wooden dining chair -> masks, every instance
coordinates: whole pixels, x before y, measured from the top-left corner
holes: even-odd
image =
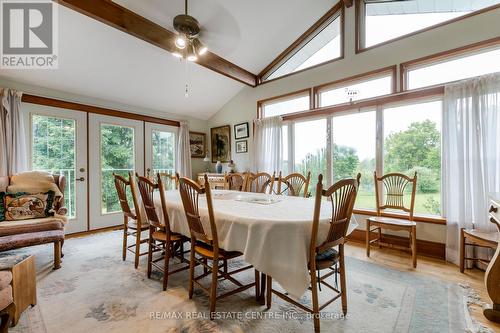
[[[125,177],[115,174],[113,174],[115,186],[124,218],[122,258],[125,262],[127,251],[134,253],[135,259],[135,268],[138,268],[139,261],[139,257],[147,254],[147,252],[141,253],[140,250],[140,245],[147,242],[148,238],[142,238],[141,235],[143,231],[147,231],[149,227],[148,223],[144,220],[141,214],[136,186],[133,173],[129,171],[129,177],[128,181]],[[131,209],[127,198],[127,188],[129,188],[132,198],[134,209]],[[133,245],[128,245],[128,237],[134,237],[135,241]]]
[[[154,183],[149,177],[138,177],[138,185],[149,226],[148,250],[147,271],[147,277],[150,278],[153,266],[158,269],[163,273],[163,291],[167,289],[169,275],[188,269],[190,265],[186,265],[170,272],[169,265],[170,259],[177,257],[181,263],[188,263],[184,258],[184,243],[190,239],[171,231],[165,196],[165,186],[161,175],[157,173],[157,178]],[[161,204],[161,208],[163,220],[163,225],[157,213],[154,201],[154,191],[158,189]],[[164,252],[163,256],[153,259],[153,252]],[[163,267],[157,263],[163,260]]]
[[[344,245],[346,241],[346,236],[352,215],[353,209],[357,194],[361,176],[359,173],[356,179],[345,179],[338,182],[327,189],[323,189],[323,177],[320,173],[317,183],[310,244],[308,254],[308,268],[310,273],[312,298],[312,307],[307,306],[272,288],[272,277],[268,275],[266,279],[266,300],[267,308],[271,309],[272,293],[313,315],[315,332],[320,332],[320,325],[319,312],[340,297],[342,305],[343,314],[347,315],[347,294],[344,252]],[[324,196],[332,205],[332,213],[328,233],[325,240],[318,245],[318,234],[321,206]],[[318,287],[321,292],[321,284],[334,291],[335,295],[323,304],[319,305]],[[336,282],[334,287],[325,280],[335,274],[335,282],[340,274],[340,289]],[[321,276],[322,270],[329,270],[325,275]],[[338,246],[338,251],[332,248]]]
[[[239,173],[230,173],[225,175],[224,180],[224,189],[226,190],[243,191],[246,187],[247,178],[243,174]]]
[[[161,178],[163,181],[163,183],[165,190],[177,190],[178,188],[178,180],[175,174],[166,173],[164,172],[160,172],[162,173],[158,173],[158,174]]]
[[[214,320],[214,313],[216,306],[216,300],[241,292],[254,286],[256,287],[256,298],[259,294],[259,285],[255,282],[244,285],[232,276],[236,274],[252,268],[250,265],[229,272],[227,266],[227,261],[242,256],[242,252],[232,251],[227,251],[219,247],[218,240],[218,235],[211,195],[211,190],[209,186],[203,188],[198,184],[190,179],[183,177],[179,179],[179,189],[187,221],[190,229],[191,239],[190,273],[189,284],[189,298],[192,298],[195,285],[200,288],[208,295],[210,302],[210,318]],[[201,195],[205,195],[208,208],[210,237],[202,223],[199,212],[199,199]],[[217,295],[218,280],[222,278],[228,280],[237,286],[237,288],[223,294]],[[202,285],[200,280],[211,274],[211,285],[207,288]],[[204,266],[204,273],[195,277],[194,270],[196,264]],[[259,272],[255,271],[256,282]],[[208,178],[205,174],[205,182],[208,182]],[[221,269],[220,262],[222,262],[222,271]],[[210,267],[209,260],[212,264]]]
[[[247,192],[272,194],[275,178],[275,172],[271,175],[267,173],[263,172],[259,172],[255,174],[249,174],[247,177],[247,186],[246,190]]]
[[[278,179],[277,194],[280,195],[297,196],[295,197],[301,196],[305,198],[309,197],[309,193],[308,190],[310,182],[311,173],[309,171],[306,176],[299,173],[294,173],[290,174],[283,178],[280,171]]]
[[[366,253],[369,258],[371,244],[377,242],[380,249],[382,237],[382,229],[386,229],[398,231],[405,231],[409,233],[409,241],[412,258],[413,267],[416,268],[417,264],[416,231],[416,224],[413,219],[417,181],[417,173],[415,172],[413,179],[401,173],[391,173],[378,177],[376,172],[374,172],[374,178],[376,197],[377,213],[377,217],[371,217],[366,220]],[[383,217],[382,212],[387,209],[401,211],[409,217],[405,219],[387,217]],[[378,232],[378,238],[371,239],[372,232]],[[410,193],[409,203],[404,199],[408,192]]]

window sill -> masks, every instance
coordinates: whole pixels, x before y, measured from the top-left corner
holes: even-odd
[[[446,220],[444,217],[434,216],[429,216],[417,215],[415,216],[414,217],[414,221],[417,222],[428,223],[433,224],[446,225]],[[375,210],[365,209],[354,209],[353,213],[358,214],[372,216],[376,216],[376,212]],[[404,219],[408,219],[408,216],[402,214],[394,213],[382,213],[381,216],[386,217],[399,218]]]

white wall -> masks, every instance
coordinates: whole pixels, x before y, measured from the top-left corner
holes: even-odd
[[[102,107],[128,112],[172,120],[187,121],[190,131],[207,132],[207,121],[188,117],[181,117],[178,115],[160,112],[144,108],[139,108],[131,106],[93,98],[71,94],[60,91],[29,85],[0,78],[0,87],[16,89],[30,94],[53,98],[79,103]],[[192,165],[193,175],[204,170],[204,165],[202,159],[192,159]]]
[[[432,54],[500,36],[500,9],[478,15],[400,40],[359,54],[355,54],[355,19],[354,6],[346,10],[345,31],[345,58],[341,60],[281,79],[264,84],[256,88],[246,87],[207,122],[209,128],[228,124],[232,125],[243,122],[249,122],[251,127],[252,122],[256,117],[257,101],[266,98],[271,97],[306,88],[377,69],[397,64]],[[417,227],[417,238],[442,243],[446,242],[446,226],[422,223]],[[235,154],[234,139],[233,135],[232,144],[233,158],[239,171],[244,171],[251,167],[252,145],[252,137],[249,138],[249,154]],[[364,221],[366,217],[358,215],[359,228],[364,229]]]

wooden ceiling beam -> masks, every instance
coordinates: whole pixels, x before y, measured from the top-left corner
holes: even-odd
[[[53,0],[53,1],[122,31],[145,41],[163,49],[171,53],[177,50],[174,40],[176,34],[155,23],[113,2],[109,0]],[[211,52],[207,52],[204,56],[199,57],[199,59],[195,62],[202,66],[240,82],[253,87],[257,86],[257,76],[250,72],[234,64]]]

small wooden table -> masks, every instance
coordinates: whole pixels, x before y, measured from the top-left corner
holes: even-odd
[[[13,255],[0,258],[0,270],[9,270],[12,274],[12,281],[11,283],[12,287],[13,299],[15,306],[14,315],[12,323],[12,326],[16,326],[22,313],[22,312],[30,306],[33,306],[37,304],[36,286],[36,280],[35,257],[31,255],[21,255],[19,256]]]
[[[488,308],[483,311],[486,318],[492,321],[500,323],[500,246],[497,246],[494,256],[490,262],[486,272],[485,282],[488,293],[493,303],[492,308]],[[490,222],[495,224],[500,233],[500,194],[491,195],[491,205],[489,210],[490,216]]]

